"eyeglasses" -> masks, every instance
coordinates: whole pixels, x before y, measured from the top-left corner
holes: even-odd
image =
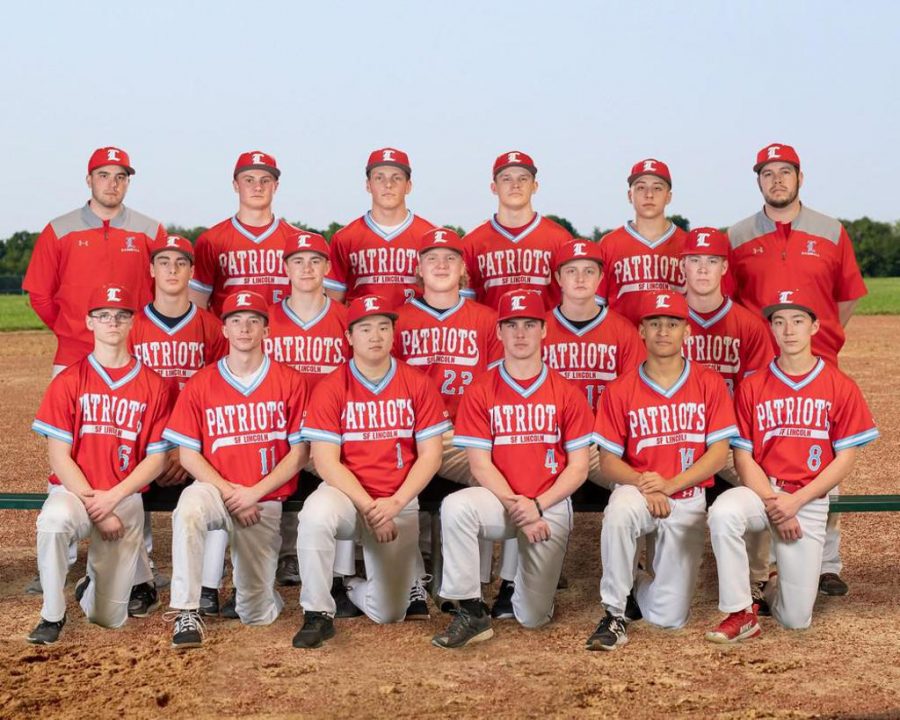
[[[134,314],[130,312],[119,312],[115,313],[105,312],[93,313],[89,316],[94,319],[102,325],[109,325],[115,323],[116,325],[123,324],[131,320]]]

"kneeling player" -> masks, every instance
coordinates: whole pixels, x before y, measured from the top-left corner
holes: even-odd
[[[144,517],[140,491],[165,468],[165,451],[171,446],[161,438],[172,400],[171,388],[161,377],[128,354],[128,335],[136,307],[128,289],[110,284],[95,291],[90,298],[86,323],[94,338],[94,352],[57,375],[46,392],[32,428],[48,438],[51,489],[37,520],[37,555],[41,583],[44,591],[40,622],[27,638],[33,644],[55,643],[66,620],[64,591],[69,543],[92,537],[87,559],[87,576],[76,585],[75,596],[90,621],[106,627],[119,627],[126,622],[130,594],[141,548]]]
[[[313,462],[323,482],[306,501],[300,514],[297,547],[302,583],[300,600],[304,611],[304,624],[292,640],[297,648],[315,648],[334,635],[335,602],[331,592],[336,543],[340,540],[358,540],[362,543],[367,579],[355,578],[348,583],[348,598],[375,623],[403,621],[409,602],[409,590],[417,574],[418,496],[441,465],[442,434],[452,428],[437,389],[423,373],[391,357],[396,315],[388,309],[387,300],[374,294],[355,298],[348,310],[348,335],[353,358],[317,384],[303,428],[303,438],[311,441]]]
[[[719,608],[729,616],[706,637],[715,642],[729,643],[760,635],[748,580],[747,533],[770,528],[778,572],[776,583],[769,583],[770,612],[786,628],[799,629],[809,627],[819,583],[829,504],[827,494],[851,473],[859,447],[874,440],[879,434],[859,387],[836,367],[811,354],[811,338],[820,330],[815,307],[801,291],[785,291],[762,311],[770,323],[780,354],[768,367],[742,382],[735,402],[740,436],[733,440],[736,468],[744,486],[727,490],[711,507],[708,519],[719,578]]]
[[[511,291],[500,298],[497,333],[504,347],[504,361],[471,384],[460,402],[454,445],[465,447],[474,479],[481,485],[454,492],[444,500],[441,511],[444,560],[441,595],[446,599],[459,601],[448,629],[432,639],[435,646],[452,649],[491,638],[493,634],[490,614],[482,600],[479,573],[479,540],[518,539],[518,560],[511,603],[514,616],[524,626],[535,629],[550,621],[572,522],[571,494],[585,481],[588,472],[591,419],[589,406],[576,387],[541,362],[541,342],[546,333],[542,295],[531,291]]]
[[[217,363],[199,370],[184,387],[163,436],[180,446],[180,463],[196,481],[182,492],[173,516],[171,605],[175,622],[172,645],[176,650],[197,647],[202,643],[203,627],[199,612],[205,541],[210,531],[227,530],[232,549],[237,616],[247,625],[267,625],[277,619],[283,603],[274,585],[279,548],[282,502],[296,490],[298,473],[308,459],[308,446],[300,441],[300,425],[307,403],[307,384],[300,374],[288,367],[271,361],[263,352],[262,344],[267,331],[267,307],[262,295],[244,290],[227,297],[222,306],[223,332],[229,344],[228,354]]]
[[[682,295],[670,292],[651,292],[644,298],[639,329],[647,348],[647,361],[612,382],[601,396],[597,414],[595,439],[601,450],[601,471],[615,486],[604,515],[601,537],[602,576],[600,590],[606,614],[586,643],[589,650],[613,650],[627,642],[626,623],[642,616],[658,627],[679,628],[686,624],[703,552],[706,514],[705,488],[713,485],[713,475],[725,465],[729,438],[737,435],[731,398],[723,379],[715,372],[681,357],[683,340],[689,333],[687,304]],[[638,538],[656,532],[652,577],[642,572],[635,577],[634,562]],[[633,583],[635,597],[628,597]]]

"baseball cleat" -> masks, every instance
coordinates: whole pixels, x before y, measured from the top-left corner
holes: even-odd
[[[427,592],[424,586],[431,578],[427,576],[424,578],[417,578],[410,589],[409,602],[405,618],[407,620],[426,620],[430,619],[430,615],[427,603]]]
[[[233,589],[228,599],[221,607],[220,612],[220,617],[227,619],[239,619],[236,609],[236,589]]]
[[[347,619],[361,616],[364,613],[350,600],[342,577],[334,577],[331,592],[332,597],[335,601],[336,609],[334,619]]]
[[[74,588],[74,595],[76,602],[80,602],[91,581],[90,576],[86,575],[77,581]]]
[[[210,616],[218,616],[220,607],[219,602],[219,593],[217,588],[201,587],[201,593],[198,611],[200,615],[205,617]]]
[[[42,617],[38,624],[27,637],[27,641],[32,644],[47,645],[57,642],[60,633],[66,621],[65,614],[60,621],[53,622],[44,620]]]
[[[279,558],[275,577],[277,586],[297,586],[301,582],[298,559],[296,555],[284,555]]]
[[[43,593],[42,585],[39,574],[33,578],[25,587],[25,594],[39,595]]]
[[[325,641],[336,636],[332,618],[325,612],[304,611],[304,623],[300,630],[296,633],[292,641],[293,648],[312,649],[322,646]]]
[[[152,584],[144,582],[132,587],[128,607],[128,616],[133,617],[142,618],[146,617],[158,608],[160,604],[156,588]]]
[[[623,616],[627,624],[637,622],[643,619],[642,613],[632,590],[627,597],[626,601],[626,605]]]
[[[613,615],[607,610],[606,616],[600,622],[594,632],[588,639],[586,644],[587,650],[597,650],[612,651],[628,643],[626,628],[626,621],[624,617]]]
[[[751,593],[752,603],[758,607],[757,616],[771,616],[771,613],[768,601],[766,598],[766,582],[751,582]]]
[[[205,633],[205,628],[202,618],[197,610],[176,610],[165,614],[164,619],[168,621],[174,620],[174,627],[171,647],[178,650],[188,649],[201,647]]]
[[[514,618],[514,613],[512,603],[512,598],[515,587],[514,582],[503,579],[499,588],[490,612],[491,618],[497,620],[510,619]]]
[[[706,633],[705,638],[712,642],[727,644],[736,643],[748,639],[758,637],[761,633],[761,629],[758,623],[757,606],[753,605],[750,611],[742,611],[731,613],[712,631]]]
[[[834,573],[822,573],[819,579],[819,593],[823,595],[832,596],[843,596],[847,594],[849,590],[848,586],[838,574]]]
[[[467,607],[468,603],[461,603],[459,607],[449,611],[453,617],[446,631],[433,637],[432,644],[438,647],[446,649],[454,649],[463,647],[467,645],[489,640],[493,635],[491,616],[486,606],[481,601],[477,601],[477,607]]]

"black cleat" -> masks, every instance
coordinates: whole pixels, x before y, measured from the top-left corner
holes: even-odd
[[[197,610],[177,610],[166,614],[166,619],[174,619],[174,628],[171,647],[175,649],[181,650],[201,647],[205,631],[203,621]]]
[[[624,612],[624,618],[626,623],[631,623],[639,621],[643,618],[642,613],[634,595],[633,591],[630,591],[626,601],[626,606]]]
[[[457,608],[450,611],[453,617],[446,631],[433,637],[432,644],[438,647],[446,649],[455,649],[490,639],[493,635],[491,616],[486,606],[478,600],[479,609],[477,614],[463,603]]]
[[[839,575],[835,573],[825,573],[820,575],[819,582],[819,593],[823,595],[832,596],[845,596],[849,591],[849,587]]]
[[[628,643],[625,618],[621,616],[616,616],[607,611],[606,616],[601,620],[593,634],[588,639],[586,644],[587,650],[600,650],[611,651]]]
[[[325,641],[334,637],[335,633],[333,620],[325,612],[305,611],[304,616],[304,622],[302,627],[295,635],[292,641],[292,647],[310,649],[321,647]]]
[[[350,599],[341,577],[334,577],[331,593],[336,605],[334,619],[347,619],[361,616],[363,613]]]
[[[297,586],[301,582],[298,559],[296,555],[285,555],[280,557],[279,556],[275,579],[278,586]]]
[[[57,642],[60,633],[66,621],[65,615],[60,621],[53,622],[47,621],[41,618],[38,624],[26,638],[29,643],[41,645],[48,645]]]
[[[236,589],[233,589],[228,599],[221,607],[220,612],[220,617],[228,619],[240,619],[236,609]]]
[[[763,581],[761,582],[751,582],[751,592],[752,604],[757,606],[757,616],[772,616],[765,592],[767,583]]]
[[[515,587],[514,582],[504,579],[502,581],[490,612],[491,617],[496,620],[509,619],[514,618],[514,613],[512,605],[512,598]]]
[[[430,614],[427,603],[427,592],[424,586],[431,579],[427,577],[423,579],[417,578],[414,582],[410,590],[409,603],[405,618],[407,620],[430,620]]]
[[[201,587],[201,594],[198,611],[200,615],[204,617],[213,616],[218,616],[220,607],[219,602],[219,593],[217,588]]]
[[[80,602],[91,581],[90,576],[86,575],[77,581],[74,588],[74,595],[76,602]]]
[[[160,604],[156,588],[152,584],[144,582],[132,587],[131,593],[128,605],[128,615],[132,617],[142,618],[146,617],[158,608]]]

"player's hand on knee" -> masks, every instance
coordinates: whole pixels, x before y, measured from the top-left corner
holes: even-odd
[[[393,520],[389,520],[371,529],[377,542],[382,543],[387,543],[392,542],[398,538],[398,531],[396,525]]]
[[[111,491],[94,490],[81,496],[82,500],[89,517],[95,524],[107,518],[112,515],[119,501],[118,495]]]
[[[102,520],[94,523],[100,534],[102,539],[108,542],[120,540],[124,535],[124,526],[119,518],[115,514],[110,514]]]
[[[642,493],[646,495],[652,493],[667,494],[666,490],[668,483],[666,479],[657,472],[645,472],[640,474],[638,486]]]
[[[767,515],[772,522],[776,524],[780,524],[794,518],[800,507],[800,504],[793,494],[781,493],[770,498],[765,501]]]
[[[537,521],[527,524],[521,528],[527,539],[532,543],[536,543],[549,540],[551,536],[550,528],[547,522],[539,517]]]
[[[228,498],[223,498],[226,507],[231,514],[235,516],[252,508],[256,508],[256,505],[259,500],[259,493],[252,487],[238,486],[232,485],[232,491]]]
[[[802,529],[797,518],[791,518],[791,519],[775,525],[781,539],[788,542],[801,539],[803,536]]]
[[[661,493],[649,493],[644,495],[651,516],[655,518],[667,518],[671,510],[668,497]]]
[[[260,521],[260,514],[258,506],[254,505],[237,513],[232,513],[233,516],[242,527],[251,527]]]
[[[402,509],[399,502],[393,495],[389,497],[384,497],[374,500],[365,513],[365,518],[370,527],[375,528],[389,521],[393,521]]]
[[[521,528],[534,523],[542,518],[533,499],[521,495],[517,495],[513,497],[513,503],[508,507],[508,511],[511,518],[516,525]]]

